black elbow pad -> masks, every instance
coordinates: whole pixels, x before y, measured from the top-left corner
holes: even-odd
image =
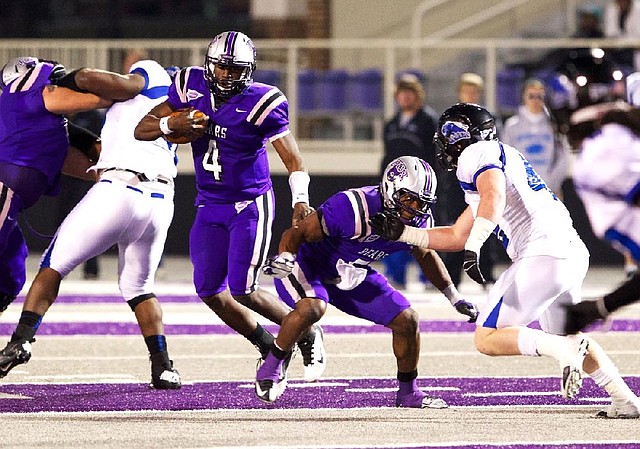
[[[76,83],[75,76],[78,71],[83,68],[77,69],[67,74],[59,79],[55,84],[58,86],[68,88],[75,91],[83,93],[90,92],[79,88]]]

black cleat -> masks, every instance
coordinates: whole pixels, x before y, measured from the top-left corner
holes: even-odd
[[[173,361],[170,361],[170,366],[163,366],[156,368],[152,367],[152,371],[151,382],[148,387],[161,390],[180,389],[181,387],[181,378],[178,371],[173,368]]]
[[[27,363],[31,357],[31,343],[35,341],[35,338],[29,341],[25,340],[18,340],[10,342],[5,347],[0,353],[0,378],[5,377],[11,369],[18,365]]]

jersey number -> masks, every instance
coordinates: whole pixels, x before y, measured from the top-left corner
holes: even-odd
[[[212,172],[213,176],[216,181],[221,181],[222,167],[219,161],[219,152],[215,139],[210,139],[208,150],[203,159],[202,163],[204,170]]]

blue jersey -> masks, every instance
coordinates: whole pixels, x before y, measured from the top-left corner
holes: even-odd
[[[382,199],[379,186],[367,186],[340,192],[332,196],[319,207],[317,211],[325,238],[318,243],[303,243],[298,253],[298,258],[303,258],[308,266],[312,267],[325,278],[334,278],[338,276],[336,265],[339,259],[357,266],[367,266],[371,263],[379,260],[391,253],[410,250],[411,246],[405,243],[387,240],[373,233],[368,222],[371,216],[383,210]],[[432,227],[434,223],[430,213],[423,227]]]
[[[49,78],[54,66],[48,63],[38,63],[23,75],[12,82],[0,94],[0,162],[36,169],[46,176],[50,192],[57,188],[59,177],[68,151],[69,141],[64,117],[47,111],[44,104],[42,93],[45,87],[50,84]]]
[[[288,103],[283,93],[276,87],[260,83],[253,83],[241,93],[232,97],[221,105],[217,105],[206,81],[203,67],[188,67],[177,74],[169,90],[168,101],[173,108],[177,109],[191,107],[198,109],[208,115],[210,119],[207,131],[203,136],[191,143],[195,167],[197,191],[196,204],[217,203],[228,203],[251,200],[267,192],[271,187],[270,173],[266,145],[268,140],[274,140],[289,133],[288,124]]]

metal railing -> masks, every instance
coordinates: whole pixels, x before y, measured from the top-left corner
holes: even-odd
[[[353,173],[376,173],[381,152],[380,131],[382,120],[391,117],[394,111],[393,91],[396,75],[403,70],[421,68],[412,66],[412,52],[419,51],[423,58],[438,58],[446,63],[426,72],[428,101],[438,112],[455,101],[455,87],[459,74],[466,71],[475,71],[485,78],[485,104],[491,110],[496,110],[497,74],[501,67],[516,60],[525,60],[528,56],[562,48],[640,48],[640,42],[628,39],[425,39],[324,39],[256,40],[258,55],[258,68],[275,69],[283,75],[281,88],[289,99],[291,127],[307,154],[317,152],[321,171],[336,170]],[[307,55],[311,49],[325,49],[330,51],[333,68],[354,71],[374,68],[382,73],[382,107],[376,111],[368,111],[364,118],[369,119],[374,130],[364,138],[356,139],[352,133],[343,133],[334,138],[317,139],[305,135],[301,127],[305,120],[319,120],[318,114],[309,114],[299,110],[299,72],[313,65]],[[119,71],[122,57],[127,50],[133,48],[145,48],[151,57],[164,65],[202,65],[208,42],[201,40],[0,40],[0,62],[23,54],[57,60],[70,68],[86,66]],[[363,115],[348,109],[341,113],[326,111],[320,115],[343,124]],[[335,165],[335,156],[363,153],[370,155],[365,162]],[[465,56],[448,62],[447,55],[454,51]]]

